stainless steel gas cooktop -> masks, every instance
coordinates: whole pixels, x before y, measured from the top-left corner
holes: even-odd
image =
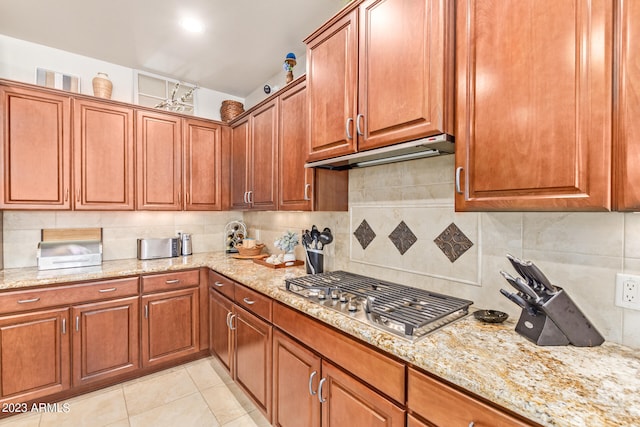
[[[468,315],[469,308],[474,302],[407,286],[342,271],[336,271],[285,280],[287,290],[302,296],[316,303],[414,342],[439,328]]]

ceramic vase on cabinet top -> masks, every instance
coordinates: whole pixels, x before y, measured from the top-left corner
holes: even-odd
[[[96,77],[93,78],[92,82],[93,86],[94,96],[109,99],[111,98],[112,88],[112,83],[109,79],[106,73],[99,72]]]

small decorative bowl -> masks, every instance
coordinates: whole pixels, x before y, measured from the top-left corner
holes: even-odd
[[[479,310],[474,312],[474,317],[479,320],[486,323],[502,323],[508,318],[508,314],[500,311],[494,310]]]
[[[265,246],[264,244],[261,243],[257,244],[252,248],[244,248],[242,244],[235,245],[239,252],[239,255],[244,256],[256,256],[260,254]]]

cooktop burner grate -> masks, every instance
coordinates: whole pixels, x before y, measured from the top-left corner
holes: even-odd
[[[369,322],[400,335],[411,337],[421,336],[450,322],[467,315],[472,301],[465,300],[412,287],[380,280],[342,271],[336,271],[286,280],[286,289],[340,311],[336,304],[326,304],[321,300],[337,294],[345,300],[358,299],[363,303]]]

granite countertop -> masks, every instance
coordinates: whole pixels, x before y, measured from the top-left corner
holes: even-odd
[[[221,253],[210,253],[178,258],[147,261],[129,260],[103,262],[101,267],[40,272],[35,268],[15,269],[0,271],[0,291],[17,290],[35,286],[201,267],[209,267],[224,275],[322,321],[454,384],[542,425],[551,426],[640,426],[640,351],[607,342],[598,347],[580,348],[571,346],[543,347],[533,344],[514,331],[516,320],[508,319],[504,324],[484,324],[470,316],[447,326],[414,343],[394,336],[311,302],[284,290],[284,278],[306,275],[304,268],[271,269],[246,260],[238,260]]]

